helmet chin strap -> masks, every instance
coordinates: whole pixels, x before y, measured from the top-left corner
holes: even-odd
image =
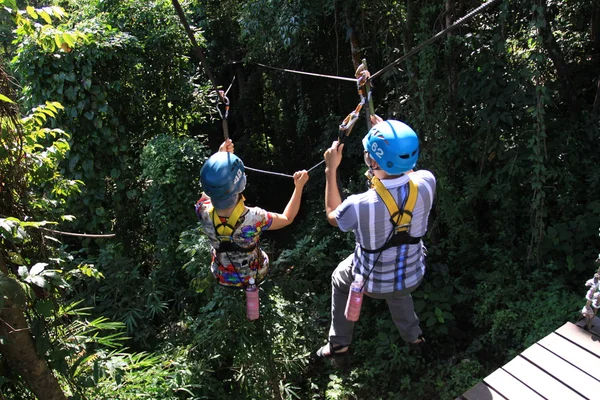
[[[373,175],[373,171],[377,170],[381,170],[381,169],[378,164],[372,159],[369,153],[365,151],[365,155],[364,160],[369,169],[369,173],[372,175]],[[373,168],[373,163],[376,163],[377,165],[377,167]]]
[[[378,170],[382,170],[381,169],[375,161],[371,158],[369,153],[365,152],[364,160],[366,165],[367,165],[368,169],[364,174],[368,181],[368,186],[369,188],[373,187],[372,179],[375,177],[374,171]],[[373,167],[373,163],[374,163],[378,166],[377,167]]]

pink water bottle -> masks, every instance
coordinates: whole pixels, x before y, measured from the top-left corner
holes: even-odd
[[[259,293],[258,288],[255,283],[254,277],[251,277],[246,288],[246,292],[247,318],[252,321],[259,318]]]
[[[362,304],[363,296],[363,278],[361,274],[357,274],[353,283],[351,284],[347,303],[345,311],[345,315],[348,321],[358,321]]]

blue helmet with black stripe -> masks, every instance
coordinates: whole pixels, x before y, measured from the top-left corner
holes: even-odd
[[[379,123],[372,127],[362,141],[364,149],[372,159],[376,161],[380,168],[390,175],[398,175],[404,173],[413,169],[418,159],[419,153],[419,141],[417,136],[413,129],[401,121],[393,120],[388,120]]]

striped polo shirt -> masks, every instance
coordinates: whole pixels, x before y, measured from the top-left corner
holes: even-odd
[[[365,291],[373,293],[388,293],[417,285],[421,280],[425,272],[424,247],[422,243],[392,247],[380,253],[367,253],[362,251],[361,246],[367,249],[378,249],[384,245],[393,228],[386,205],[373,188],[363,193],[349,196],[334,212],[339,227],[343,232],[354,231],[356,243],[353,260],[354,274],[361,274],[366,280]],[[436,187],[436,180],[432,173],[426,170],[420,170],[392,179],[382,179],[381,181],[390,192],[401,209],[408,195],[408,180],[410,179],[418,185],[418,195],[414,209],[409,234],[414,237],[420,237],[426,234],[429,214],[432,206]]]

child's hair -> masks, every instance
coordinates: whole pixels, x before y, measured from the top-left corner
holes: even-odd
[[[246,176],[244,172],[244,165],[241,159],[232,153],[228,152],[217,152],[207,159],[200,171],[200,177],[203,190],[210,198],[215,208],[220,209],[226,209],[234,206],[238,201],[239,196],[245,188],[246,184]]]

